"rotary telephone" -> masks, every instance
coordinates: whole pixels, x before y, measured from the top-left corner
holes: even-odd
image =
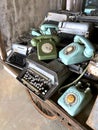
[[[75,116],[82,111],[83,108],[89,103],[92,98],[92,93],[90,88],[90,84],[88,82],[83,84],[83,83],[79,81],[77,84],[69,87],[58,100],[58,104],[66,111],[72,116]]]
[[[59,57],[61,60],[65,65],[69,65],[73,64],[82,63],[84,61],[90,60],[94,54],[94,48],[93,46],[88,39],[84,38],[86,37],[76,35],[74,38],[74,42],[70,44],[64,48],[59,52]]]
[[[44,36],[39,36],[32,39],[31,42],[32,46],[37,47],[37,52],[39,61],[40,60],[45,60],[58,58],[57,57],[56,44],[60,43],[59,42],[59,38],[56,36],[46,35]]]

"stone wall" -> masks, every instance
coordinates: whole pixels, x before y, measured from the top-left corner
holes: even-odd
[[[37,27],[42,21],[45,16],[49,10],[61,9],[62,5],[62,0],[1,0],[0,3],[0,26],[3,36],[4,34],[4,39],[5,41],[8,45],[12,43],[11,42],[15,41],[16,37],[17,37],[23,33],[28,31],[29,30],[33,27]]]

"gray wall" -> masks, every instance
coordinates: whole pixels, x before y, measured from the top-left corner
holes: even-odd
[[[33,27],[37,27],[42,21],[45,16],[49,10],[61,9],[62,4],[62,0],[1,0],[0,3],[0,26],[3,36],[4,34],[4,39],[8,46],[9,44],[10,46],[11,42],[15,41],[17,37],[23,33],[28,31],[29,29]]]

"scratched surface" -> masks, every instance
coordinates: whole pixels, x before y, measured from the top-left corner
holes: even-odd
[[[92,129],[97,130],[98,130],[98,95],[94,104],[93,108],[87,121],[87,123]]]

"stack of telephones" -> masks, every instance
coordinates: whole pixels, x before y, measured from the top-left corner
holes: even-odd
[[[96,50],[94,45],[91,40],[90,40],[93,35],[93,31],[95,27],[96,26],[93,26],[92,22],[88,22],[92,20],[91,19],[86,22],[81,22],[77,20],[76,21],[77,17],[78,14],[80,19],[80,13],[67,11],[63,11],[59,10],[61,11],[49,12],[40,26],[39,29],[32,29],[32,35],[31,44],[34,51],[34,52],[27,56],[26,57],[26,61],[27,65],[23,71],[19,74],[17,78],[20,82],[24,84],[24,86],[34,93],[43,100],[49,99],[54,93],[57,89],[58,91],[66,81],[66,79],[70,77],[71,73],[77,72],[76,73],[80,74],[78,80],[67,88],[59,98],[57,102],[60,106],[72,116],[76,116],[88,103],[91,100],[92,96],[91,87],[89,84],[90,83],[84,84],[80,80],[82,76],[85,76],[90,78],[96,80],[98,79],[97,65],[98,61],[98,55],[95,56]],[[67,44],[66,40],[67,36],[70,36],[68,41],[73,41],[72,43],[68,42]],[[87,66],[89,67],[84,71]],[[73,21],[75,17],[76,17],[75,21]],[[62,39],[62,35],[63,37],[63,42]]]

